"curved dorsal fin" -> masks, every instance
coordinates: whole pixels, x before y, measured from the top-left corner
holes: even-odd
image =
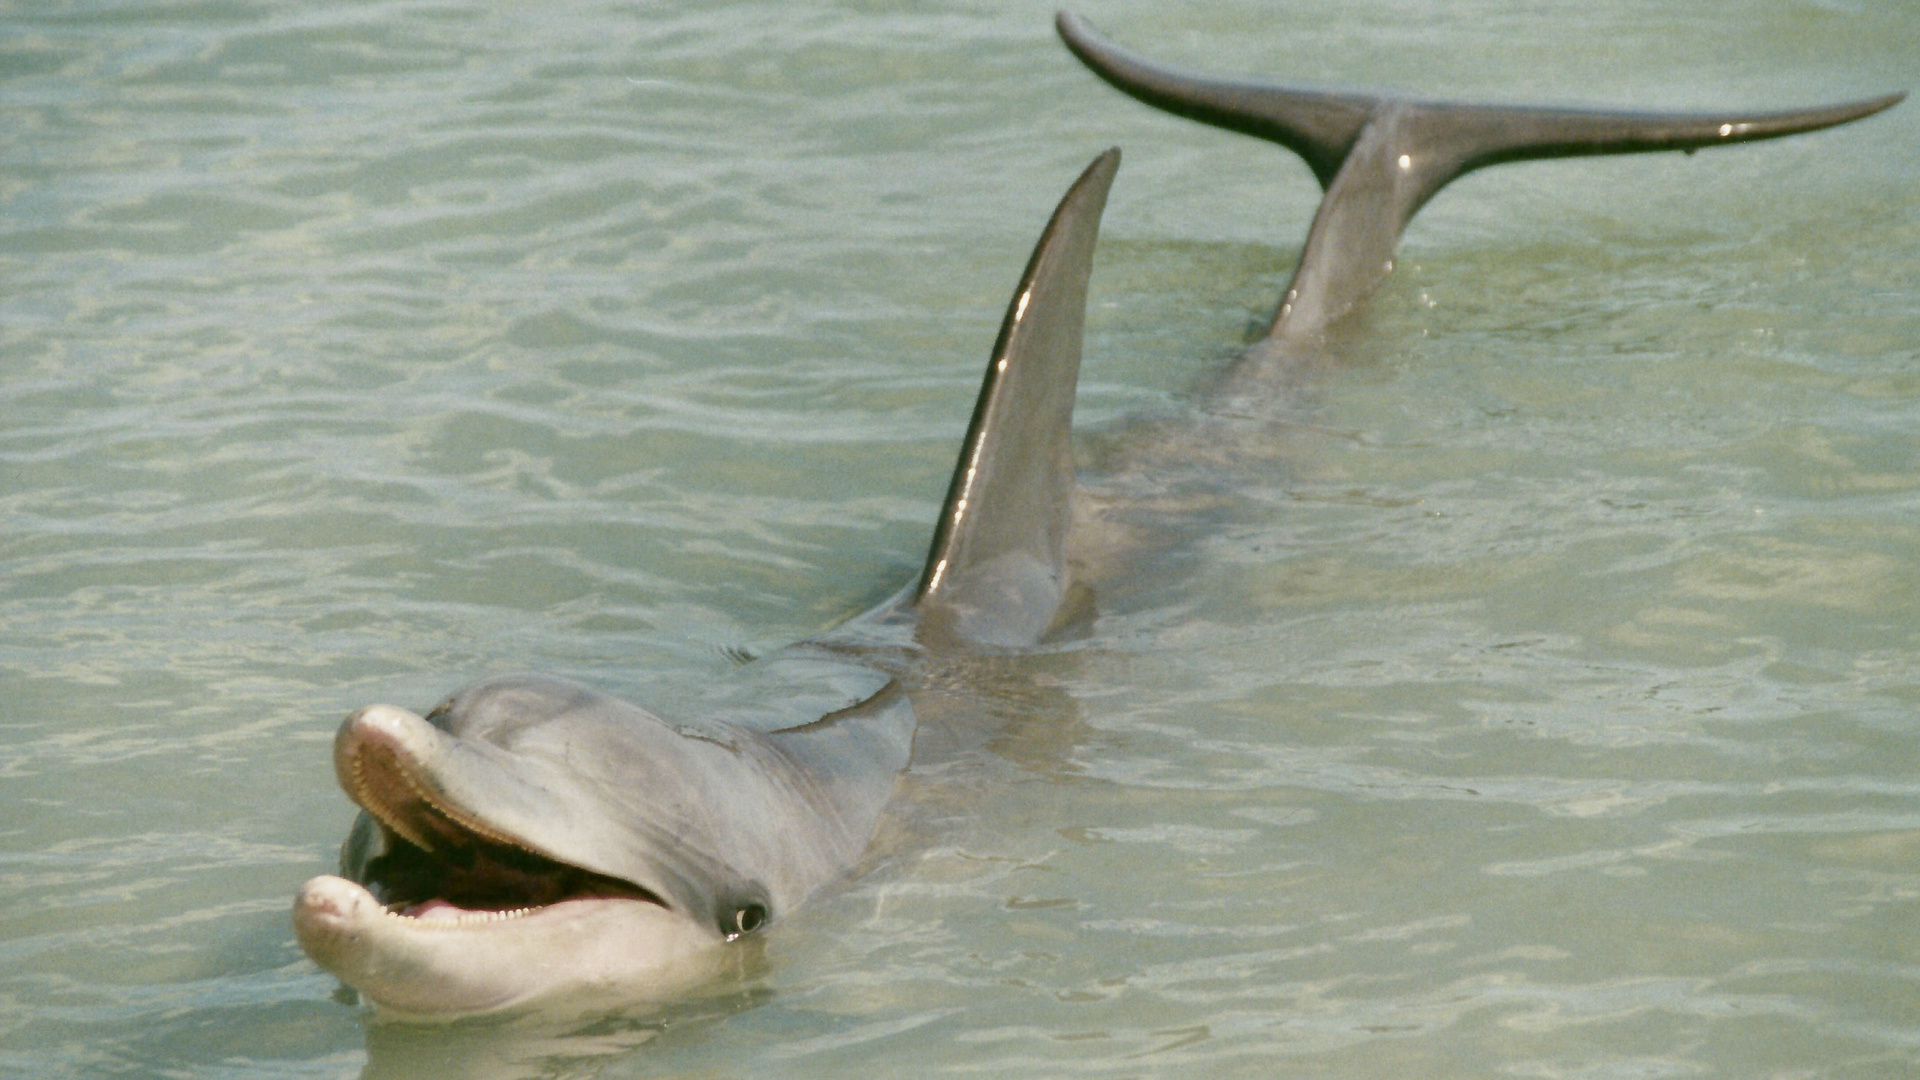
[[[1422,205],[1454,178],[1484,166],[1516,160],[1668,150],[1684,151],[1816,130],[1871,115],[1902,101],[1904,93],[1813,109],[1765,113],[1683,114],[1432,102],[1391,94],[1314,90],[1261,81],[1224,80],[1159,66],[1097,37],[1085,21],[1062,10],[1055,25],[1068,48],[1100,78],[1146,104],[1195,120],[1279,143],[1303,156],[1326,191],[1295,273],[1266,337],[1272,346],[1317,341],[1331,322],[1353,308],[1390,269],[1399,234]]]
[[[1063,197],[1035,248],[1003,322],[940,515],[916,596],[922,627],[935,634],[983,644],[1015,646],[1033,644],[1053,625],[1068,586],[1064,549],[1074,475],[1070,431],[1081,351],[1087,283],[1102,210],[1121,155],[1117,147],[1097,156]]]

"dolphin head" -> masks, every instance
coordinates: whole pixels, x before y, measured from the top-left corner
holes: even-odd
[[[387,704],[365,707],[348,717],[335,736],[335,769],[344,791],[364,810],[342,850],[341,873],[306,882],[296,901],[293,921],[301,945],[313,959],[387,1012],[423,1017],[473,1015],[554,997],[603,996],[630,1001],[676,998],[730,966],[728,943],[753,933],[848,861],[831,806],[797,776],[794,754],[763,733],[721,723],[679,728],[632,704],[554,678],[515,676],[478,683],[423,716]]]

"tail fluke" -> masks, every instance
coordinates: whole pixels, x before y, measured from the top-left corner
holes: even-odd
[[[988,645],[1032,645],[1053,626],[1068,590],[1065,544],[1074,476],[1070,431],[1081,351],[1087,284],[1101,216],[1121,154],[1115,147],[1094,160],[1064,196],[1036,246],[1001,327],[933,539],[916,597],[923,628],[935,634]]]
[[[1279,143],[1304,158],[1326,191],[1292,281],[1267,336],[1280,343],[1316,341],[1331,322],[1353,308],[1391,268],[1396,242],[1408,219],[1448,182],[1476,168],[1516,160],[1699,148],[1788,135],[1845,123],[1889,108],[1906,97],[1903,93],[1815,109],[1771,113],[1675,114],[1430,102],[1383,94],[1311,90],[1264,82],[1223,80],[1158,66],[1096,36],[1086,22],[1063,10],[1055,25],[1066,46],[1100,78],[1146,104],[1198,121]]]

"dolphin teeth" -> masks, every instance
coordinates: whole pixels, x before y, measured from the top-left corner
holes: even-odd
[[[444,816],[464,830],[491,842],[525,851],[531,850],[523,842],[485,825],[468,815],[453,809],[440,802],[418,782],[411,772],[403,766],[397,770],[403,782],[425,805]]]
[[[506,910],[469,912],[452,918],[426,918],[406,913],[403,908],[414,906],[411,902],[386,906],[384,913],[386,917],[405,921],[415,926],[437,929],[450,929],[509,920],[525,917],[539,910],[539,906],[529,906]]]
[[[484,840],[525,851],[532,850],[523,842],[479,821],[469,814],[447,805],[439,794],[416,776],[408,753],[388,750],[385,755],[392,762],[386,771],[398,778],[411,795],[423,805],[464,831]],[[350,798],[371,813],[385,825],[422,850],[433,851],[436,846],[423,830],[406,821],[374,793],[374,789],[367,779],[368,759],[367,747],[355,739],[349,754],[350,782],[344,785]],[[347,719],[342,731],[352,728],[357,718],[369,710],[362,710]]]
[[[351,783],[347,793],[352,801],[371,812],[379,822],[417,847],[429,852],[435,850],[435,846],[424,834],[375,807],[378,800],[373,797],[365,776],[366,766],[364,757],[356,753],[352,761]],[[408,779],[404,779],[409,788],[417,791],[417,786]]]

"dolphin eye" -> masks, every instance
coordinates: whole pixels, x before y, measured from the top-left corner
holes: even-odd
[[[765,923],[767,914],[765,907],[756,903],[751,903],[734,912],[731,927],[726,929],[726,939],[731,941],[755,931]]]

